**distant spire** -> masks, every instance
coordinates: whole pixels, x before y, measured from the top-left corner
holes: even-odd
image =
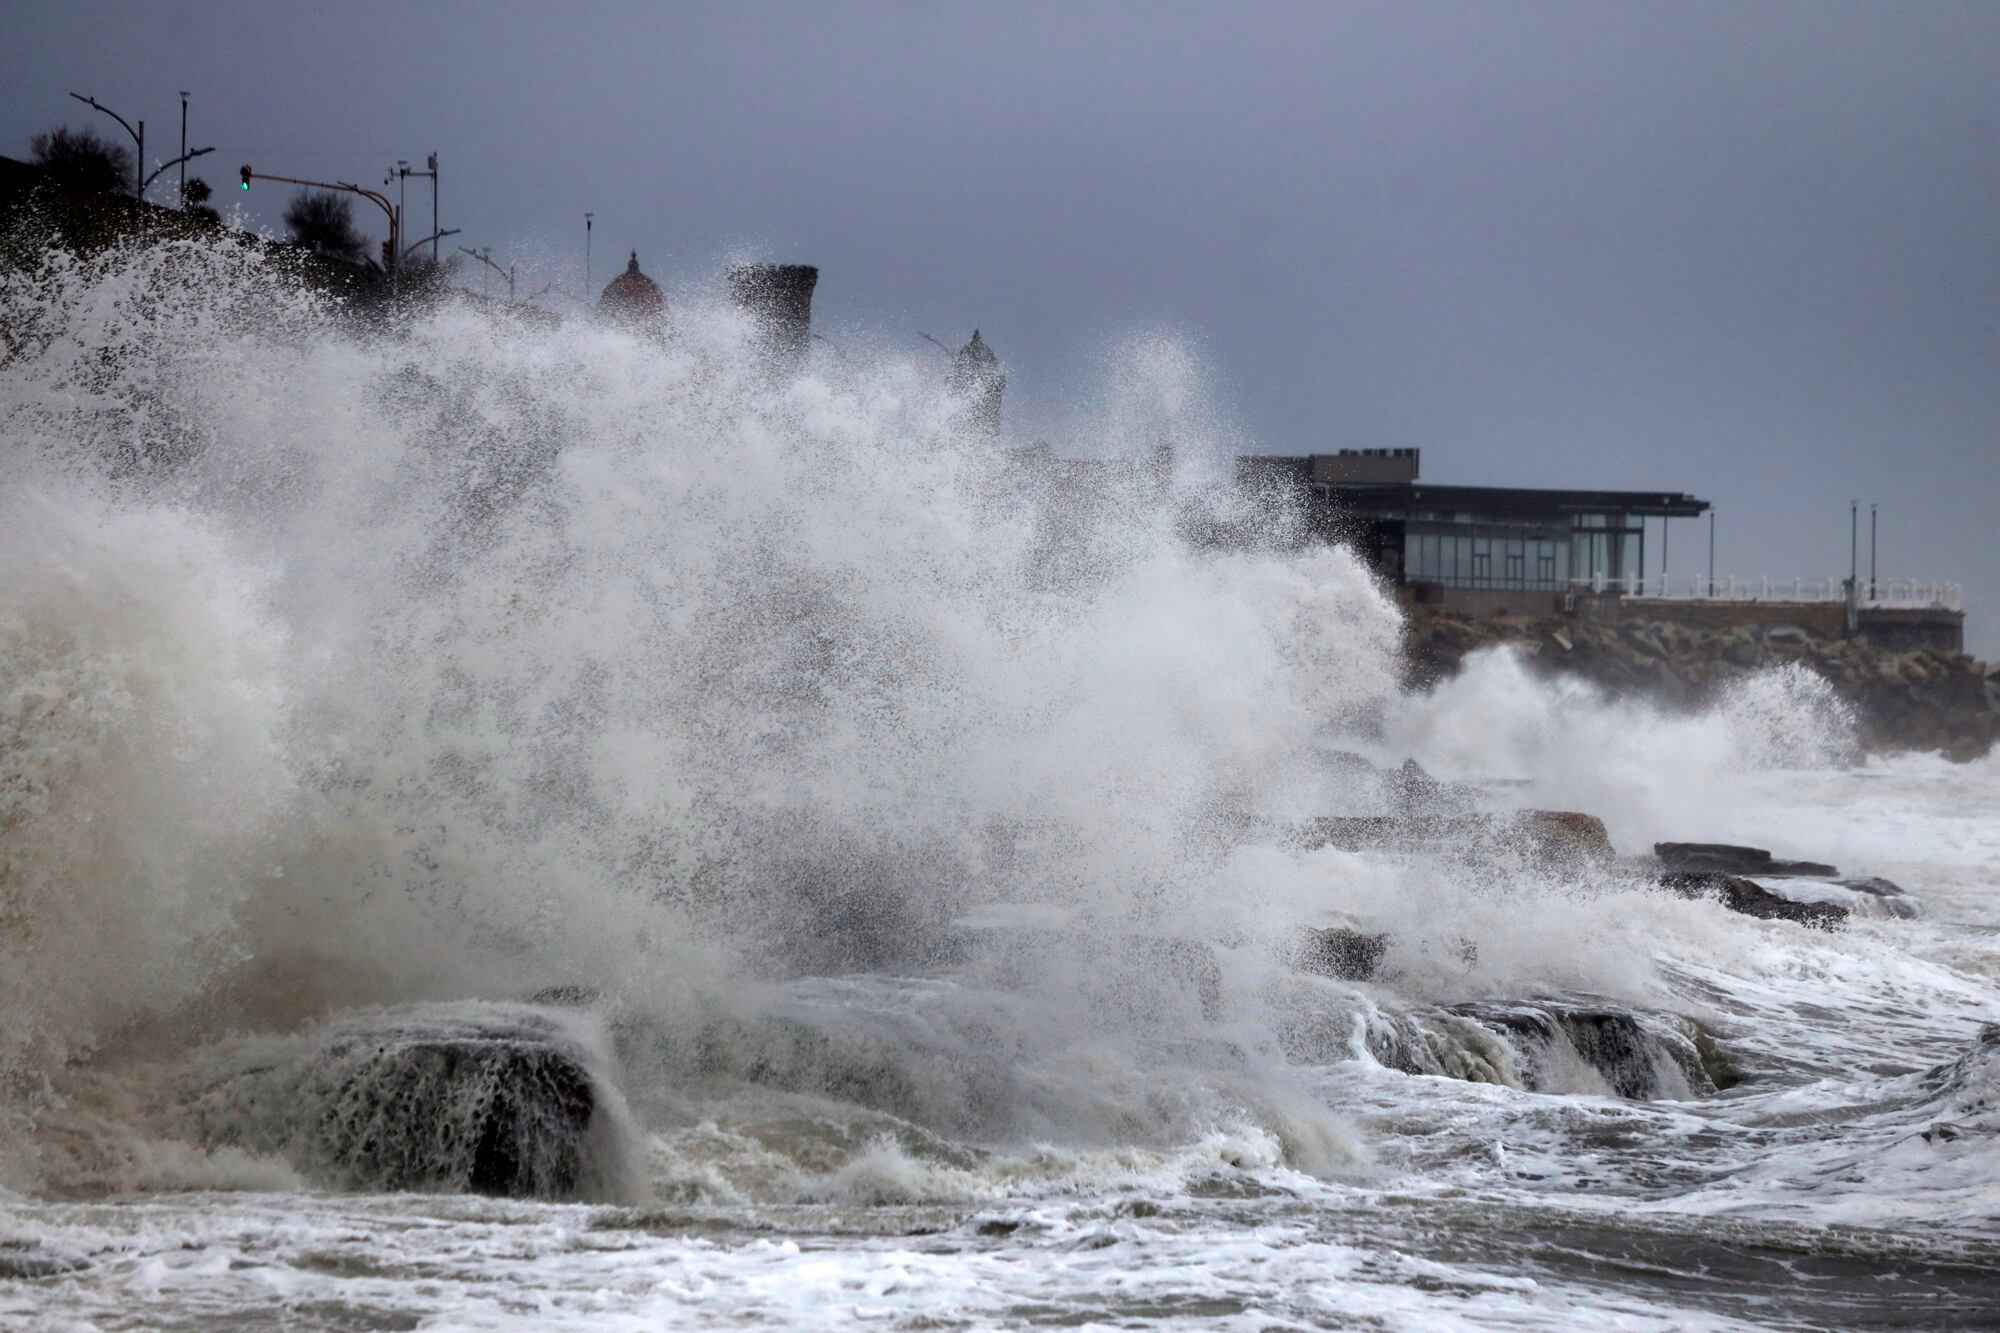
[[[637,259],[636,248],[631,253],[627,271],[628,274],[636,274],[640,273],[639,264]]]

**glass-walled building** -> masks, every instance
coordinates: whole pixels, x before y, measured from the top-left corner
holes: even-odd
[[[1418,480],[1416,450],[1241,459],[1238,473],[1250,484],[1291,487],[1303,499],[1311,528],[1321,536],[1350,543],[1368,555],[1381,573],[1395,583],[1462,588],[1557,592],[1585,585],[1609,591],[1645,576],[1645,519],[1698,516],[1709,508],[1708,502],[1680,493],[1551,490],[1427,485]]]

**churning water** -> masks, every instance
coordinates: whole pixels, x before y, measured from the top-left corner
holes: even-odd
[[[1143,341],[1115,359],[1080,452],[1132,460],[1084,479],[968,433],[930,365],[850,357],[774,381],[739,315],[691,294],[664,340],[576,322],[542,327],[451,305],[391,332],[355,324],[257,257],[166,246],[47,261],[4,280],[0,519],[0,1322],[30,1327],[965,1326],[1179,1321],[1240,1327],[1986,1325],[2000,1308],[2000,765],[1848,761],[1842,710],[1811,677],[1762,676],[1702,714],[1672,715],[1536,678],[1504,654],[1421,696],[1399,688],[1397,614],[1345,552],[1291,548],[1285,522],[1235,493],[1189,357]],[[1830,934],[1660,893],[1640,871],[1494,846],[1346,852],[1288,836],[1304,820],[1390,810],[1381,770],[1413,756],[1479,807],[1592,810],[1625,854],[1664,838],[1746,842],[1901,882],[1922,916],[1862,915]],[[1302,929],[1383,934],[1365,980],[1297,967]]]

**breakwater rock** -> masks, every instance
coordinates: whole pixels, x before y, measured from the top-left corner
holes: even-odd
[[[558,1200],[615,1198],[627,1173],[621,1098],[605,1072],[607,1061],[589,1017],[546,1007],[466,1003],[347,1014],[305,1034],[256,1038],[230,1044],[200,1065],[189,1091],[189,1125],[204,1144],[280,1155],[315,1182],[334,1188],[373,1191],[461,1192]]]
[[[1939,750],[1960,762],[1979,758],[2000,742],[2000,666],[1930,649],[1897,652],[1860,638],[1821,636],[1793,624],[1722,628],[1630,618],[1611,625],[1570,617],[1472,617],[1420,608],[1413,609],[1407,632],[1408,665],[1413,680],[1420,685],[1455,674],[1473,650],[1504,644],[1513,646],[1541,670],[1580,677],[1614,691],[1642,694],[1672,705],[1699,705],[1725,686],[1767,668],[1798,663],[1826,679],[1855,709],[1860,742],[1870,751]]]

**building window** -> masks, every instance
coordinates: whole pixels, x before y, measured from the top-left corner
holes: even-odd
[[[1525,581],[1525,553],[1509,552],[1505,557],[1505,576],[1509,587],[1520,587]]]

